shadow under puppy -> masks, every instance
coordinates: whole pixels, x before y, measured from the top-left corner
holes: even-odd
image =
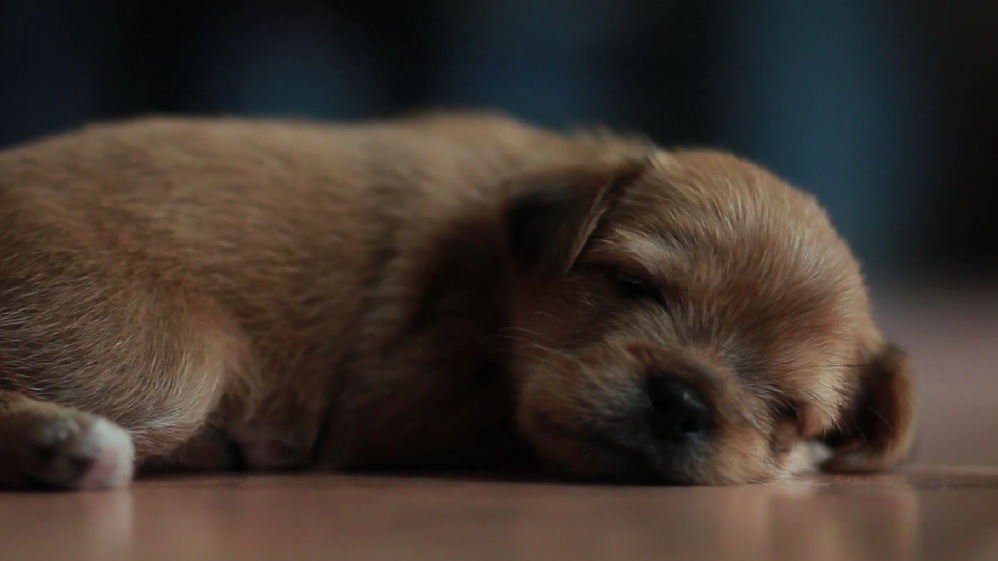
[[[913,434],[912,386],[904,356],[874,326],[859,266],[814,199],[751,164],[715,151],[665,151],[639,140],[613,135],[563,135],[497,115],[446,113],[379,122],[335,125],[269,120],[154,118],[92,126],[0,152],[0,488],[99,488],[126,485],[135,470],[193,470],[319,468],[548,469],[565,477],[618,482],[722,484],[771,480],[814,467],[859,471],[889,468],[904,458]]]

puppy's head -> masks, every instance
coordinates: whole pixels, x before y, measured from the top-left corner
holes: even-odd
[[[770,480],[812,467],[858,471],[888,468],[904,458],[911,441],[913,420],[911,383],[904,355],[880,335],[872,320],[859,266],[814,199],[753,165],[721,153],[692,151],[621,156],[526,174],[514,180],[504,217],[511,251],[518,270],[511,335],[519,426],[546,465],[563,475],[607,481],[717,484]]]

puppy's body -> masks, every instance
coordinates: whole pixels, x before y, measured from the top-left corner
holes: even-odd
[[[861,464],[876,467],[893,463],[908,439],[908,397],[890,381],[877,414],[898,417],[881,441],[856,442],[855,431],[836,431],[868,393],[864,373],[849,365],[883,356],[855,263],[812,201],[745,163],[714,154],[671,155],[620,137],[563,136],[490,115],[445,115],[360,126],[261,121],[160,119],[96,126],[0,153],[0,485],[114,486],[129,480],[132,465],[170,469],[274,468],[299,466],[504,468],[532,463],[533,450],[563,473],[606,479],[632,479],[630,473],[656,471],[665,480],[724,482],[767,479],[787,473],[794,442],[837,437],[870,457]],[[682,223],[705,244],[698,251],[704,294],[688,300],[732,329],[701,323],[716,334],[751,331],[769,346],[753,350],[765,372],[748,380],[696,381],[714,412],[712,439],[717,470],[693,461],[640,460],[640,470],[621,459],[652,444],[625,444],[621,457],[602,458],[603,425],[573,420],[620,418],[620,392],[608,386],[655,369],[687,370],[693,348],[725,378],[724,350],[713,337],[691,339],[644,315],[631,318],[644,332],[583,331],[579,325],[612,326],[591,307],[605,275],[590,272],[591,265],[639,260],[648,274],[666,262],[640,234]],[[612,203],[631,184],[665,176],[696,203],[672,204],[649,216]],[[739,277],[743,299],[767,302],[752,323],[717,279]],[[784,430],[768,407],[780,400],[807,404]],[[632,306],[610,289],[601,313]],[[554,376],[567,353],[577,378]],[[766,396],[732,388],[751,385],[775,387]],[[737,260],[753,252],[764,266],[751,269]],[[711,173],[735,186],[720,194]],[[559,427],[580,435],[551,435],[550,419]],[[615,365],[592,374],[593,362],[609,360]],[[643,205],[670,205],[665,197],[651,197]],[[624,376],[619,364],[641,364]],[[579,341],[599,340],[594,351]],[[762,216],[770,203],[778,215]]]

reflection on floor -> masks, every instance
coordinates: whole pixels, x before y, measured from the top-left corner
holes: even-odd
[[[425,478],[344,477],[329,475],[182,478],[139,482],[132,490],[108,494],[0,494],[0,559],[90,561],[185,559],[267,561],[322,559],[406,561],[541,560],[785,560],[998,559],[998,466],[998,444],[993,436],[998,432],[998,375],[998,298],[952,297],[933,294],[884,302],[880,314],[889,334],[910,350],[920,371],[921,432],[918,465],[896,474],[851,478],[812,478],[780,484],[713,488],[624,488]]]

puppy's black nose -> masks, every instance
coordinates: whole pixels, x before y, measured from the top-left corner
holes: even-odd
[[[654,438],[676,444],[684,444],[694,438],[704,435],[713,425],[712,411],[701,393],[691,385],[668,373],[654,373],[647,378],[647,391],[652,406],[648,416],[648,423]]]

